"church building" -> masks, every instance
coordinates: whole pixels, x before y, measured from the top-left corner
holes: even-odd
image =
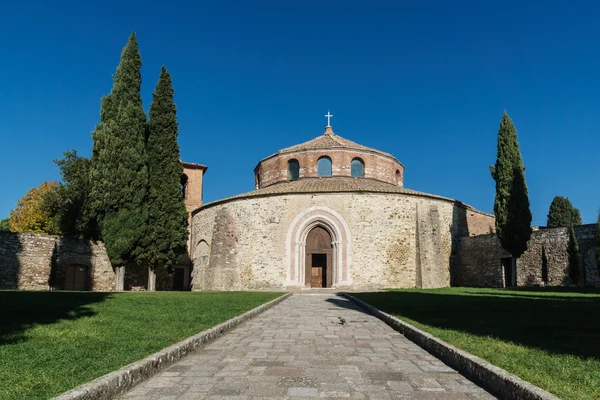
[[[190,255],[193,266],[191,290],[213,291],[224,290],[292,290],[316,288],[356,289],[399,288],[432,288],[449,286],[453,278],[454,258],[460,237],[494,232],[494,217],[455,200],[404,188],[404,165],[391,154],[361,145],[337,135],[329,123],[323,134],[307,142],[283,149],[259,161],[254,171],[256,190],[204,204],[191,211]]]

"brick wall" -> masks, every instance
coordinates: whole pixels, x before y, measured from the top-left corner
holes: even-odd
[[[184,174],[187,178],[186,197],[185,195],[184,201],[188,212],[191,212],[202,204],[203,190],[203,175],[206,170],[205,166],[189,163],[182,163],[184,168]]]
[[[332,176],[351,176],[351,161],[355,158],[360,158],[364,163],[364,177],[382,181],[403,186],[404,166],[392,158],[372,152],[356,150],[331,150],[306,150],[292,153],[278,154],[264,160],[259,165],[255,171],[259,177],[258,188],[265,187],[288,179],[288,160],[295,159],[299,161],[300,169],[300,177],[317,177],[317,162],[320,157],[327,156],[332,159]],[[395,172],[399,171],[398,178]]]

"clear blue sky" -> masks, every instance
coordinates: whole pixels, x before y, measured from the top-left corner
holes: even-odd
[[[253,169],[258,160],[283,148],[321,135],[327,120],[322,116],[331,109],[334,132],[349,139],[391,153],[406,165],[405,187],[458,199],[486,212],[493,210],[494,184],[487,166],[495,162],[497,129],[504,108],[516,124],[525,164],[534,225],[544,225],[549,205],[554,195],[567,196],[581,210],[584,222],[594,222],[600,205],[600,131],[600,6],[594,2],[560,1],[442,2],[271,0],[207,2],[149,1],[4,2],[0,15],[0,111],[0,188],[0,218],[7,215],[27,189],[59,176],[53,162],[65,149],[75,149],[88,157],[91,151],[91,133],[99,118],[100,98],[109,92],[122,47],[133,30],[138,36],[143,63],[143,97],[146,110],[163,63],[173,75],[180,130],[179,141],[183,160],[209,165],[205,183],[206,202],[253,189]]]

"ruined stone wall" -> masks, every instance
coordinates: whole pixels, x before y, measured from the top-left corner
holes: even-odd
[[[115,284],[115,275],[103,243],[89,240],[85,240],[70,238],[56,237],[56,254],[57,280],[54,287],[59,289],[64,287],[60,282],[60,277],[65,275],[67,266],[72,265],[81,265],[86,267],[90,270],[89,290],[96,291],[110,291],[114,290]]]
[[[286,289],[289,255],[286,242],[289,229],[296,217],[311,207],[324,207],[341,215],[348,227],[350,240],[350,256],[347,263],[352,289],[381,288],[440,287],[450,285],[450,261],[458,232],[457,224],[465,208],[450,201],[400,194],[356,193],[324,193],[320,194],[288,194],[232,200],[200,209],[193,218],[192,249],[194,268],[193,290],[237,290]]]
[[[534,231],[529,242],[527,251],[519,258],[517,266],[517,286],[541,285],[554,286],[573,285],[569,275],[569,232],[568,228],[553,228]],[[499,240],[494,233],[480,236],[461,238],[458,252],[460,275],[459,284],[467,286],[485,286],[500,287],[504,286],[504,274],[501,259],[511,255],[503,250]],[[580,251],[580,276],[586,286],[600,286],[600,276],[594,257],[596,249],[595,234],[595,225],[583,225],[574,228]]]
[[[495,234],[489,234],[472,237],[461,237],[459,242],[457,258],[458,277],[456,285],[465,286],[504,287],[504,282],[503,271],[501,261],[502,257],[511,257],[501,246]]]
[[[317,177],[317,165],[319,157],[328,156],[332,161],[332,176],[351,176],[351,161],[355,158],[361,159],[364,164],[364,177],[403,186],[404,166],[392,158],[366,151],[354,150],[307,150],[291,153],[286,153],[269,158],[261,162],[257,171],[259,176],[257,187],[265,187],[275,183],[288,180],[288,161],[294,159],[299,160],[300,172],[300,178],[311,177]]]
[[[596,234],[596,224],[590,224],[575,227],[575,234],[579,244],[583,276],[585,280],[585,284],[588,286],[600,286],[600,269],[596,262],[596,253],[597,249]]]
[[[44,290],[49,288],[51,267],[56,238],[44,235],[30,234],[19,234],[8,232],[0,232],[0,289],[13,289]]]
[[[114,289],[115,282],[113,270],[102,243],[37,234],[27,233],[0,232],[0,289],[43,290],[54,288],[63,288],[67,267],[75,265],[85,267],[90,274],[89,289],[96,291],[110,291]]]

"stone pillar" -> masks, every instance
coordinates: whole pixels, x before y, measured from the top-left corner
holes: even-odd
[[[148,276],[147,291],[156,291],[156,271],[150,267],[148,267]]]
[[[518,259],[514,257],[511,257],[512,263],[511,262],[512,274],[512,279],[511,286],[516,287],[518,286],[517,271],[518,271],[517,267],[517,263]]]
[[[332,281],[332,287],[340,282],[345,280],[342,274],[342,267],[339,262],[338,258],[338,254],[339,242],[337,241],[332,241],[332,266],[331,266],[333,274],[334,279]]]
[[[125,266],[123,265],[124,266],[119,266],[115,267],[115,291],[124,291],[125,277]]]

